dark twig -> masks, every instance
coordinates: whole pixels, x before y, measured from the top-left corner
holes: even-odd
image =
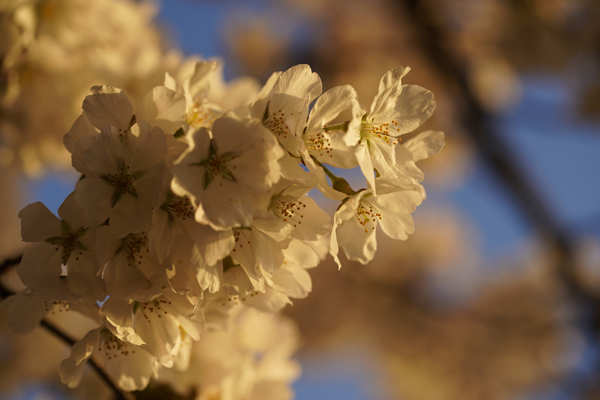
[[[133,396],[125,393],[121,391],[106,373],[91,357],[88,361],[90,366],[113,392],[116,400],[128,400],[133,399]],[[76,342],[76,340],[60,329],[55,325],[44,318],[40,323],[41,326],[58,338],[70,346],[73,346]]]
[[[114,400],[131,400],[135,398],[132,394],[124,392],[119,388],[116,385],[103,369],[91,358],[87,360],[91,367],[112,391],[114,395]],[[52,334],[59,339],[70,346],[73,346],[77,341],[65,332],[51,322],[46,319],[42,319],[40,322],[40,326],[44,328],[48,332]],[[15,294],[13,291],[5,287],[5,285],[0,283],[0,295],[2,299]],[[0,265],[4,266],[7,262],[4,262]]]
[[[12,268],[12,267],[17,265],[21,262],[22,256],[22,254],[18,254],[18,255],[4,259],[0,264],[0,274],[4,273],[6,269]]]

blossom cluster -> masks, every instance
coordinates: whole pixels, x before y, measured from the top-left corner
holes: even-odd
[[[17,270],[27,289],[0,304],[0,317],[22,332],[33,328],[48,313],[71,309],[92,318],[98,325],[77,343],[60,368],[62,381],[72,387],[78,384],[86,361],[92,356],[124,390],[143,390],[153,377],[172,381],[172,374],[187,370],[194,361],[210,365],[215,374],[200,384],[205,396],[215,393],[229,399],[289,398],[288,384],[295,376],[297,367],[287,359],[295,342],[290,329],[274,327],[282,320],[268,316],[312,291],[309,271],[329,255],[341,266],[340,248],[348,259],[366,264],[375,256],[378,229],[391,238],[403,240],[414,231],[412,213],[425,197],[422,172],[415,163],[439,151],[445,142],[441,131],[415,132],[433,114],[435,103],[431,91],[402,82],[410,68],[393,69],[384,74],[369,109],[362,107],[352,86],[342,85],[323,92],[320,77],[304,64],[273,74],[262,87],[247,78],[224,82],[221,62],[214,60],[191,60],[149,93],[145,102],[136,109],[124,91],[108,86],[95,86],[83,102],[81,113],[63,139],[74,167],[81,175],[72,193],[64,201],[55,217],[40,201],[29,205],[20,212],[23,241],[30,243]],[[283,333],[273,342],[256,332],[239,338],[245,324]],[[339,204],[333,214],[320,207],[311,196],[315,191]],[[364,175],[364,187],[356,190],[340,174],[343,170]],[[236,356],[215,352],[214,338],[240,350]]]

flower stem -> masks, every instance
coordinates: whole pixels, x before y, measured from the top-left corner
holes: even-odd
[[[335,130],[341,130],[346,131],[348,128],[350,121],[346,121],[338,124],[335,124],[323,127],[323,129],[326,133],[327,132]]]
[[[336,175],[323,164],[313,156],[311,156],[315,163],[321,167],[332,182],[332,187],[338,191],[349,195],[353,195],[357,193],[357,192],[353,190],[349,183],[343,178]]]

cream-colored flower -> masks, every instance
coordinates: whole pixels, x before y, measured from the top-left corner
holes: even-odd
[[[160,262],[165,262],[172,266],[173,270],[168,273],[171,287],[178,292],[193,295],[200,295],[205,289],[214,292],[219,291],[222,274],[222,265],[220,261],[230,253],[235,245],[234,236],[232,230],[216,231],[209,226],[198,223],[194,218],[195,208],[189,198],[184,196],[177,196],[169,190],[163,203],[154,212],[152,228],[149,233],[150,246],[156,251]]]
[[[99,224],[107,220],[114,232],[120,234],[145,230],[151,225],[152,213],[166,190],[167,168],[167,136],[158,128],[149,126],[142,121],[137,122],[131,105],[125,93],[113,89],[99,87],[83,101],[83,115],[78,118],[71,129],[65,136],[65,145],[71,153],[73,166],[83,175],[77,184],[75,194],[79,203],[85,205],[94,204],[94,207],[85,207],[91,222]]]
[[[320,95],[311,110],[303,134],[305,145],[309,153],[321,162],[342,168],[352,168],[356,166],[356,160],[352,155],[354,146],[359,142],[360,138],[359,132],[362,112],[354,89],[349,84],[332,88]]]
[[[331,229],[331,218],[313,200],[305,194],[307,188],[292,185],[272,197],[268,210],[255,218],[251,227],[234,228],[235,246],[231,254],[231,261],[241,267],[247,275],[253,289],[263,293],[271,286],[276,285],[288,271],[297,265],[304,265],[304,268],[310,268],[307,264],[300,261],[304,256],[288,249],[293,246],[294,250],[303,245],[322,258],[326,254],[318,249],[324,247]],[[320,261],[317,256],[317,261],[314,266]]]
[[[96,361],[117,384],[121,389],[129,391],[144,389],[148,384],[151,377],[156,376],[159,366],[156,358],[142,348],[120,340],[116,337],[104,326],[91,331],[73,346],[70,356],[61,363],[60,368],[61,381],[71,388],[77,386],[81,379],[86,361],[92,356]]]
[[[376,233],[378,227],[387,235],[394,239],[405,240],[414,230],[412,213],[425,197],[425,193],[422,187],[417,184],[407,187],[398,187],[379,177],[376,181],[378,192],[376,196],[371,190],[363,190],[348,198],[335,213],[330,242],[330,253],[338,265],[342,267],[338,257],[339,246],[343,249],[347,258],[365,264],[372,260],[377,248]]]
[[[209,225],[215,229],[220,230],[243,226],[250,226],[255,215],[268,207],[270,188],[280,179],[280,168],[278,162],[284,153],[271,133],[256,121],[247,119],[239,120],[229,115],[216,120],[211,131],[201,128],[190,137],[190,147],[173,168],[174,178],[171,185],[174,192],[179,195],[189,196],[197,207],[195,216],[197,221]]]
[[[420,145],[403,145],[403,136],[415,131],[419,127],[432,115],[435,108],[435,102],[431,92],[419,86],[403,84],[402,79],[411,69],[407,67],[389,70],[380,80],[378,92],[374,98],[369,111],[363,116],[360,128],[360,140],[355,151],[357,161],[368,183],[371,190],[376,191],[375,178],[375,171],[381,175],[394,176],[396,180],[406,183],[413,179],[419,180],[423,179],[422,173],[414,163],[417,159],[407,147],[427,146],[426,154],[434,154],[443,147],[443,134],[439,132],[427,132],[411,139]]]
[[[171,368],[175,361],[180,355],[180,351],[186,351],[187,347],[183,345],[189,335],[193,340],[199,340],[202,323],[194,321],[195,306],[184,296],[175,294],[167,290],[163,290],[161,294],[146,301],[136,301],[132,302],[109,299],[101,309],[108,322],[107,327],[120,339],[139,346],[154,356],[161,365]]]
[[[100,274],[105,284],[107,293],[112,299],[145,301],[159,294],[161,290],[168,286],[165,264],[161,263],[154,249],[150,247],[150,243],[147,232],[142,231],[123,234],[116,233],[110,226],[103,226],[97,229],[95,246],[97,260],[101,267]]]
[[[172,384],[178,391],[185,393],[195,387],[198,391],[198,399],[257,400],[284,400],[291,399],[293,394],[290,385],[299,375],[301,366],[290,358],[298,346],[298,333],[291,321],[280,316],[261,312],[247,308],[242,308],[233,316],[228,329],[205,333],[200,341],[193,344],[191,357],[188,369],[182,373],[176,373],[164,369],[160,371],[160,379]]]
[[[213,122],[223,114],[224,110],[217,104],[209,101],[208,96],[210,92],[212,81],[216,79],[218,63],[213,60],[199,61],[191,60],[183,64],[176,79],[167,73],[163,85],[154,88],[152,93],[157,120],[166,122],[174,132],[182,126],[185,131],[189,129],[194,130],[203,127],[211,128]]]
[[[58,211],[60,219],[56,217],[40,202],[30,204],[20,212],[22,237],[24,241],[33,243],[25,249],[23,258],[17,269],[19,275],[26,286],[37,294],[56,299],[64,299],[74,296],[88,297],[92,302],[103,299],[105,295],[104,285],[97,275],[99,266],[95,258],[94,248],[95,242],[95,226],[89,224],[85,217],[84,208],[77,203],[75,196],[71,194],[63,203]]]
[[[295,159],[297,164],[302,163],[315,178],[315,186],[328,197],[338,200],[344,199],[344,195],[332,187],[335,183],[329,184],[322,162],[344,168],[351,168],[357,165],[354,149],[360,138],[359,132],[362,112],[355,90],[349,85],[335,87],[321,94],[322,87],[319,76],[306,65],[297,65],[283,72],[274,73],[259,93],[251,109],[254,116],[262,119],[263,124],[275,135],[290,157]],[[309,111],[310,106],[315,99],[315,103]]]

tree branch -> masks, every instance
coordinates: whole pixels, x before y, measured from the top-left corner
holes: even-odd
[[[457,95],[453,97],[459,103],[459,117],[467,135],[488,167],[513,198],[519,210],[523,216],[539,234],[550,250],[554,261],[554,270],[565,288],[566,292],[577,308],[577,325],[590,345],[597,346],[598,334],[600,330],[600,295],[592,289],[583,284],[577,274],[576,263],[576,244],[565,228],[558,223],[545,200],[538,192],[527,176],[526,170],[516,158],[510,156],[515,153],[499,134],[494,116],[485,109],[475,94],[463,62],[450,50],[444,46],[445,33],[434,23],[435,19],[424,0],[390,0],[403,15],[408,15],[414,24],[417,40],[423,52],[431,62],[431,65],[444,80],[450,92],[454,91]],[[595,365],[596,370],[600,370],[600,365]]]
[[[0,274],[4,273],[7,270],[12,267],[17,265],[21,262],[22,258],[22,254],[18,254],[18,255],[4,259],[0,264]]]
[[[527,177],[526,169],[510,154],[516,154],[502,138],[495,126],[495,117],[484,108],[475,94],[463,63],[450,51],[444,45],[444,33],[434,24],[432,16],[423,1],[415,0],[401,0],[393,2],[409,15],[414,23],[419,44],[431,62],[432,67],[443,77],[450,90],[459,90],[460,96],[453,96],[458,102],[462,101],[460,109],[460,118],[468,136],[489,168],[513,197],[522,214],[556,254],[556,270],[574,299],[600,311],[600,295],[589,290],[579,282],[574,268],[575,260],[575,245],[564,228],[558,223],[543,197],[538,193]],[[600,331],[600,312],[594,312],[594,327]]]
[[[110,389],[113,392],[115,400],[131,400],[135,398],[133,394],[122,391],[99,365],[91,358],[89,358],[88,362],[91,367]],[[40,326],[53,335],[71,347],[78,341],[72,337],[51,322],[46,319],[42,319],[40,322]],[[0,295],[2,299],[15,294],[12,290],[6,288],[4,284],[0,283]],[[13,265],[17,263],[9,264],[6,259],[1,265],[3,269],[5,265]],[[20,259],[20,256],[11,259]],[[4,271],[1,268],[0,271]]]

